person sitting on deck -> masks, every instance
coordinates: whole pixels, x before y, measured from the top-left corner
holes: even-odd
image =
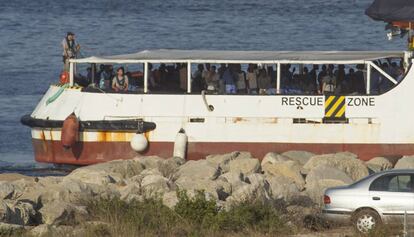
[[[237,80],[236,83],[237,93],[240,94],[246,94],[246,74],[242,69],[241,64],[236,64],[238,65],[235,65],[236,72],[236,76]]]
[[[263,95],[267,93],[265,92],[270,88],[271,84],[271,80],[269,76],[264,68],[261,68],[257,77],[258,84],[259,90],[259,94]]]
[[[318,89],[317,87],[318,94],[322,94],[323,90],[323,79],[327,74],[327,69],[326,65],[322,65],[322,66],[321,70],[322,69],[318,74],[317,80],[318,84]]]
[[[116,74],[112,81],[112,89],[116,91],[116,92],[123,91],[127,91],[129,83],[128,78],[125,74],[124,68],[123,67],[119,67],[117,70],[117,76]]]
[[[180,68],[179,71],[179,73],[180,89],[185,92],[187,91],[187,64],[185,63],[183,63]]]
[[[331,95],[335,92],[336,84],[336,79],[333,72],[334,67],[331,63],[328,67],[327,75],[323,77],[322,81],[323,83],[322,90],[324,95]]]
[[[198,64],[197,69],[193,74],[192,77],[192,92],[200,93],[203,89],[204,91],[204,84],[202,76],[203,76],[204,67],[203,64]]]
[[[256,94],[258,93],[257,88],[257,70],[255,69],[255,65],[251,64],[248,65],[248,66],[246,78],[248,83],[248,88],[249,94]]]
[[[224,72],[222,78],[223,81],[225,86],[225,93],[228,94],[236,94],[235,78],[234,65],[229,65],[225,71]]]
[[[365,80],[364,71],[363,73],[364,66],[363,64],[359,64],[356,66],[357,70],[355,73],[355,82],[353,83],[354,85],[354,92],[355,92],[362,95],[362,94],[366,94]]]
[[[216,71],[216,66],[212,65],[214,66],[211,66],[209,73],[206,78],[206,82],[207,88],[208,91],[213,92],[217,90],[218,88],[219,75],[218,74]]]

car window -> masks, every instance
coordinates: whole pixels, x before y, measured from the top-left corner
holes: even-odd
[[[399,175],[385,175],[378,178],[371,183],[369,190],[372,191],[379,191],[400,192],[414,192],[414,183],[413,176],[406,174],[403,174]]]

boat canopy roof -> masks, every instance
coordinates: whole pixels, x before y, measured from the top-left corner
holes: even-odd
[[[340,64],[358,64],[384,58],[395,58],[404,57],[404,51],[229,51],[207,50],[186,50],[164,49],[159,49],[155,50],[145,50],[137,53],[109,56],[96,56],[78,59],[71,59],[71,62],[78,63],[142,63],[146,62],[151,63],[181,63],[185,62],[196,63],[264,63],[268,64],[273,63],[323,64],[327,63]]]
[[[414,20],[414,1],[410,0],[376,0],[369,6],[371,7],[367,8],[365,13],[373,19],[376,20],[388,22],[402,21],[413,22]]]

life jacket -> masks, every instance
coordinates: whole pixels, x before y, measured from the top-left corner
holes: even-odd
[[[68,41],[68,37],[66,37],[67,53],[67,54],[69,57],[70,58],[75,58],[76,56],[76,52],[75,47],[76,45],[75,40]]]

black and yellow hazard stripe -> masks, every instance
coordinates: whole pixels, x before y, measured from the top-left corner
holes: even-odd
[[[79,90],[83,88],[84,87],[78,86],[64,86],[67,84],[56,84],[53,86],[60,87],[65,87],[65,89],[78,89]]]
[[[325,118],[345,118],[345,96],[326,96],[325,99]]]

